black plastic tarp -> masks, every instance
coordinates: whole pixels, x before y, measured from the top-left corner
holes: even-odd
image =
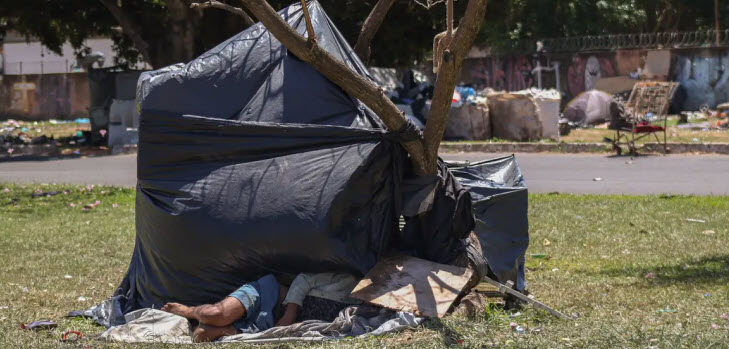
[[[109,302],[93,313],[98,322],[109,326],[124,320],[120,314],[144,307],[159,307],[170,301],[193,305],[218,301],[242,284],[269,273],[344,272],[363,276],[388,249],[407,250],[397,223],[410,196],[402,188],[435,188],[433,204],[415,213],[418,217],[410,220],[424,229],[405,228],[421,241],[412,253],[442,262],[451,258],[458,247],[465,254],[464,237],[474,225],[470,195],[443,165],[438,176],[409,181],[409,161],[398,142],[413,137],[414,127],[395,132],[385,131],[378,116],[289,52],[258,23],[192,61],[143,74],[137,88],[140,116],[136,211],[136,243],[127,275]],[[364,77],[370,78],[365,68],[315,0],[307,2],[319,43],[330,53]],[[299,3],[280,11],[281,16],[301,34],[306,31]]]
[[[126,297],[125,311],[145,307],[159,307],[169,301],[196,304],[216,302],[243,283],[272,272],[287,273],[337,271],[363,275],[373,266],[397,228],[399,186],[404,154],[393,137],[382,129],[380,120],[362,104],[287,51],[261,24],[256,24],[189,63],[143,74],[137,87],[141,113],[136,212],[137,241],[128,274],[117,294]],[[365,77],[368,73],[316,1],[308,3],[319,44]],[[306,32],[301,10],[297,3],[279,12],[300,33]]]
[[[515,156],[511,156],[470,163],[449,163],[449,170],[469,192],[473,203],[473,212],[476,219],[475,231],[479,239],[491,273],[501,282],[513,281],[518,290],[523,290],[526,286],[524,275],[525,253],[529,243],[528,226],[528,190]]]

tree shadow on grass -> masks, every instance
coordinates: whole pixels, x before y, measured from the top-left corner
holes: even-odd
[[[678,263],[657,265],[650,267],[632,267],[605,269],[599,272],[599,274],[613,277],[622,277],[637,276],[642,278],[652,272],[653,278],[648,278],[658,285],[687,284],[726,284],[729,280],[729,255],[717,255],[691,259]]]

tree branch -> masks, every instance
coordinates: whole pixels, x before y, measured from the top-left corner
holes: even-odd
[[[306,26],[308,35],[308,40],[311,41],[316,41],[316,36],[310,16],[306,2],[306,0],[299,0],[301,1],[302,9],[304,16]]]
[[[137,29],[142,27],[126,14],[121,8],[117,7],[116,2],[111,0],[99,0],[109,11],[121,27],[124,34],[133,42],[135,47],[140,53],[146,62],[153,64],[155,63],[151,59],[148,43],[144,40],[141,34]]]
[[[369,63],[371,52],[371,43],[375,35],[383,22],[385,17],[395,0],[378,0],[368,16],[364,22],[354,48],[355,52],[358,56],[365,64]]]
[[[326,77],[350,95],[357,98],[374,111],[391,131],[397,131],[402,129],[406,126],[407,120],[404,115],[379,88],[353,71],[342,62],[331,55],[315,42],[308,41],[291,27],[266,1],[258,0],[241,0],[243,6],[261,22],[278,41],[301,60],[309,64]],[[425,163],[426,159],[422,142],[417,140],[402,143],[409,155],[417,173],[422,174],[426,173]]]
[[[475,38],[481,27],[486,11],[487,0],[469,0],[465,15],[454,32],[454,36],[445,49],[438,69],[431,107],[427,120],[423,141],[426,155],[426,171],[432,173],[437,167],[437,159],[438,149],[441,142],[450,110],[450,107],[458,73],[459,73],[463,60],[469,51]]]
[[[201,10],[209,8],[216,8],[224,10],[232,13],[242,17],[244,21],[247,26],[251,26],[255,24],[252,18],[244,11],[240,8],[236,7],[214,0],[210,0],[205,2],[199,3],[192,3],[189,8],[197,8]]]

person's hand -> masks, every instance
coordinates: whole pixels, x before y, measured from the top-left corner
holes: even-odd
[[[287,326],[292,324],[296,322],[297,314],[298,316],[299,306],[296,304],[291,303],[287,304],[285,312],[282,316],[277,322],[275,326],[277,327],[282,326]]]

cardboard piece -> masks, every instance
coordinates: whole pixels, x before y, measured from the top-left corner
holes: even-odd
[[[395,256],[381,259],[367,274],[359,283],[352,292],[350,297],[393,310],[413,312],[421,316],[432,317],[443,317],[456,299],[464,289],[474,272],[470,269],[436,263],[408,256]]]
[[[641,75],[642,79],[659,80],[667,80],[669,75],[671,56],[670,50],[654,50],[647,52],[645,65]]]

